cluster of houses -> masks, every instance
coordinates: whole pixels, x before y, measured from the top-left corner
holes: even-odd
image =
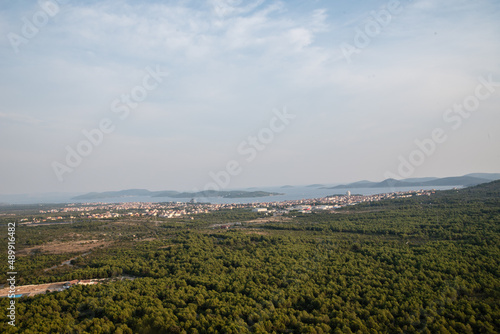
[[[415,196],[430,195],[436,191],[424,190],[418,190],[420,191],[397,192],[369,195],[351,195],[350,191],[343,195],[328,196],[321,198],[267,203],[258,203],[254,204],[252,211],[258,213],[278,215],[281,214],[287,214],[293,211],[300,213],[310,213],[316,211],[328,211],[332,212],[337,209],[341,208],[345,206],[355,205],[360,203],[380,201],[386,199],[405,198]]]
[[[331,211],[339,208],[342,206],[334,205],[298,205],[279,209],[270,209],[262,207],[259,207],[252,209],[252,212],[272,214],[288,214],[292,211],[296,211],[299,213],[309,213],[315,211]]]
[[[420,190],[422,191],[399,192],[371,195],[351,195],[350,191],[343,195],[326,196],[322,198],[269,202],[238,204],[223,204],[197,203],[193,200],[189,203],[178,202],[164,203],[150,203],[138,202],[111,204],[105,203],[69,204],[60,209],[40,210],[40,214],[47,214],[60,213],[56,215],[34,217],[32,221],[27,221],[22,224],[41,223],[55,221],[73,220],[77,218],[98,219],[104,219],[126,217],[144,217],[177,218],[208,213],[221,210],[245,208],[251,208],[253,212],[275,215],[287,214],[293,211],[300,213],[310,213],[316,211],[332,211],[345,206],[366,202],[380,201],[384,199],[409,197],[413,196],[430,195],[433,191]],[[62,213],[70,213],[71,215],[62,215]]]

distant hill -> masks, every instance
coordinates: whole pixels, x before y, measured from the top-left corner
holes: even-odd
[[[102,192],[93,192],[73,197],[72,200],[93,200],[111,198],[116,198],[138,196],[145,196],[157,198],[163,197],[176,198],[208,198],[212,197],[235,198],[246,198],[263,197],[281,195],[280,193],[274,193],[262,191],[217,191],[213,190],[196,192],[188,192],[166,191],[157,191],[153,192],[145,189],[131,189],[127,190]]]
[[[319,189],[344,189],[344,187],[349,186],[351,186],[351,188],[368,188],[375,183],[367,180],[361,180],[363,181],[359,181],[345,185],[341,185],[330,187],[322,187]]]
[[[500,180],[495,180],[497,181],[492,181],[478,185],[456,190],[439,191],[429,200],[435,203],[439,200],[444,200],[448,203],[464,203],[464,201],[473,200],[479,200],[486,204],[487,203],[496,203],[495,200],[500,198]]]
[[[175,197],[180,194],[179,192],[175,191],[157,191],[155,192],[151,192],[150,196],[155,197]]]
[[[473,173],[465,175],[467,176],[479,178],[485,179],[493,181],[498,180],[500,180],[500,173]]]
[[[437,179],[435,180],[422,183],[423,185],[436,186],[457,186],[455,185],[469,186],[476,185],[489,182],[490,180],[487,179],[468,176],[462,176],[460,177],[450,177]]]
[[[467,194],[470,196],[486,196],[490,198],[500,198],[500,180],[496,180],[485,184],[482,184],[464,189],[459,190],[463,193]]]
[[[371,183],[371,181],[365,180],[361,180],[363,181],[358,181],[351,184],[359,185],[363,185],[369,183]]]
[[[328,188],[324,189],[345,189],[368,188],[387,188],[410,187],[420,186],[424,187],[441,186],[471,186],[489,182],[496,179],[500,179],[500,174],[488,174],[480,173],[478,174],[471,174],[457,177],[435,178],[414,178],[399,180],[393,179],[389,179],[379,182],[362,181]]]
[[[410,182],[414,183],[425,182],[436,180],[439,179],[436,177],[424,177],[420,178],[410,178],[403,180],[406,182]]]

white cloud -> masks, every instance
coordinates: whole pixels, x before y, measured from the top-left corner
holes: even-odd
[[[190,1],[140,2],[109,0],[96,2],[68,1],[54,20],[15,55],[5,39],[0,50],[2,75],[0,85],[4,113],[0,113],[1,124],[13,138],[19,151],[36,141],[43,155],[61,157],[65,146],[82,140],[81,130],[93,127],[104,117],[114,116],[109,109],[112,101],[141,83],[145,67],[159,64],[171,73],[165,80],[116,130],[104,147],[94,150],[92,166],[106,165],[111,172],[116,162],[134,160],[133,156],[108,160],[107,156],[98,152],[118,152],[125,155],[127,150],[120,142],[131,143],[149,163],[179,174],[177,181],[189,180],[194,172],[220,165],[243,138],[267,122],[271,108],[287,106],[296,110],[299,120],[286,136],[286,149],[276,149],[276,155],[284,154],[292,163],[294,154],[303,159],[290,164],[289,175],[300,174],[310,166],[321,166],[314,172],[325,181],[335,181],[329,155],[318,158],[320,152],[332,153],[331,145],[342,149],[342,157],[358,162],[367,175],[350,175],[349,179],[368,178],[386,165],[373,160],[376,153],[370,154],[370,163],[362,164],[364,155],[378,145],[384,145],[384,158],[400,155],[404,143],[431,130],[443,109],[473,89],[478,76],[491,73],[500,80],[498,69],[499,40],[498,4],[486,1],[437,2],[427,0],[404,2],[404,10],[347,65],[339,47],[342,42],[352,42],[356,29],[370,19],[369,12],[379,9],[370,2],[335,4],[328,1],[305,2],[216,0],[194,4]],[[20,30],[20,17],[34,9],[22,4],[15,8],[1,10],[0,31]],[[91,169],[80,172],[72,184],[91,184]],[[14,123],[31,126],[29,131],[16,134]],[[471,133],[481,133],[481,127],[471,121]],[[144,161],[136,163],[131,178],[144,166]],[[274,158],[256,164],[265,169],[265,164],[280,159]],[[245,183],[257,180],[245,175]],[[122,179],[110,181],[110,189]],[[198,160],[200,165],[193,169],[189,166]],[[443,164],[442,169],[453,168],[450,164]],[[349,173],[349,167],[342,167],[342,172]],[[46,135],[48,127],[50,122],[51,136]]]
[[[261,5],[266,1],[264,0],[253,1],[248,4],[248,3],[244,6],[242,6],[245,2],[241,0],[211,0],[210,3],[213,7],[215,14],[219,17],[225,17],[246,14],[252,11]]]

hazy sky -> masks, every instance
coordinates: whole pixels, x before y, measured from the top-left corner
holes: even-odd
[[[381,180],[390,174],[400,177],[447,176],[478,172],[500,172],[500,2],[496,0],[329,1],[249,1],[227,0],[197,1],[2,1],[0,5],[0,156],[0,194],[54,191],[100,191],[132,188],[192,190],[213,182],[210,171],[219,175],[219,183],[226,183],[228,167],[231,173],[228,188],[274,185],[347,182],[363,179]],[[93,144],[83,132],[90,131]]]

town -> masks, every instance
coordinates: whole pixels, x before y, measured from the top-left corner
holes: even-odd
[[[222,210],[243,209],[250,209],[255,212],[265,215],[287,215],[292,212],[303,213],[311,213],[315,211],[334,212],[342,207],[355,205],[361,203],[374,202],[388,199],[405,198],[415,196],[428,196],[434,193],[434,190],[403,191],[371,195],[359,195],[348,192],[343,195],[334,195],[321,198],[268,202],[259,202],[240,204],[236,203],[226,204],[197,203],[194,199],[187,203],[181,202],[153,203],[141,202],[119,203],[112,204],[106,203],[95,203],[67,204],[63,207],[44,210],[39,210],[39,214],[33,217],[21,219],[20,224],[31,225],[58,223],[69,223],[78,219],[106,219],[132,217],[174,218],[189,217],[194,220],[193,216]]]

